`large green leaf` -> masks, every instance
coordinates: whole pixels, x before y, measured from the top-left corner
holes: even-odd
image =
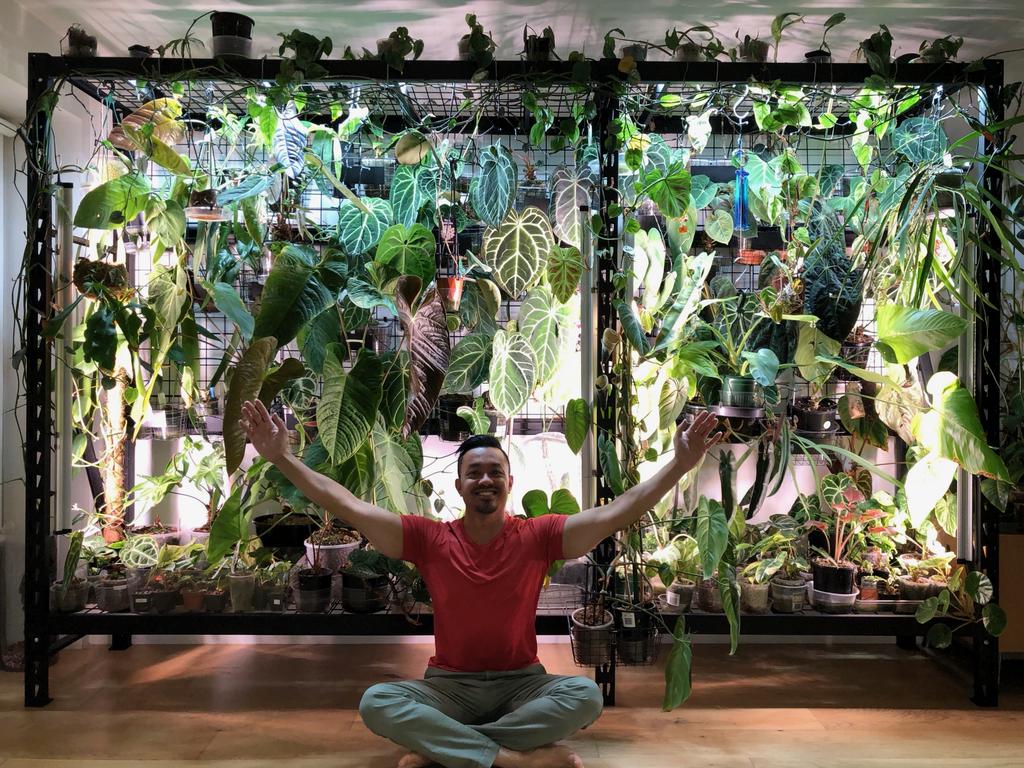
[[[259,337],[274,336],[282,346],[293,340],[300,328],[333,303],[335,298],[322,281],[316,267],[317,255],[307,246],[289,244],[279,254],[268,276],[262,295],[260,310],[255,322],[254,336]]]
[[[172,247],[183,241],[186,229],[186,218],[183,207],[174,199],[164,200],[155,197],[150,199],[146,206],[145,219],[146,225],[152,235],[161,241],[165,246]]]
[[[106,182],[88,192],[82,199],[75,213],[74,226],[92,229],[109,229],[123,226],[145,209],[150,189],[149,183],[144,173],[132,172]]]
[[[384,427],[391,432],[397,432],[401,430],[405,420],[408,397],[409,375],[409,361],[407,352],[403,351],[397,352],[390,352],[381,356],[383,371],[382,398],[380,404],[380,411]]]
[[[569,301],[578,288],[584,267],[582,256],[577,248],[554,246],[551,250],[547,264],[547,277],[554,297],[563,304]]]
[[[251,401],[257,399],[265,376],[278,346],[277,340],[273,337],[257,338],[248,348],[233,369],[227,392],[223,426],[226,468],[229,475],[238,469],[244,455],[246,442],[245,432],[240,422],[242,415],[242,404],[247,400]]]
[[[472,180],[469,192],[469,201],[478,218],[488,226],[499,227],[515,201],[518,171],[514,156],[507,148],[500,144],[487,146],[480,154],[480,172]]]
[[[711,180],[707,175],[698,175],[691,178],[691,202],[693,207],[699,210],[708,206],[718,193],[719,185]]]
[[[468,394],[487,379],[492,353],[493,329],[482,329],[464,336],[454,347],[451,354],[451,361],[445,378],[442,392],[452,394]]]
[[[544,213],[535,207],[528,207],[521,213],[512,210],[498,228],[487,228],[484,234],[482,255],[484,260],[492,269],[494,278],[500,286],[511,298],[516,299],[534,284],[554,245],[554,240],[550,225]]]
[[[396,304],[399,316],[408,345],[410,357],[410,395],[403,432],[407,435],[418,430],[433,408],[439,396],[450,361],[450,345],[444,307],[439,294],[433,286],[426,292],[418,308],[413,312],[415,298],[420,290],[420,279],[414,276],[404,276],[398,279],[396,290]]]
[[[281,364],[269,370],[263,380],[259,393],[258,398],[269,408],[273,400],[281,390],[293,380],[306,375],[306,370],[302,361],[296,358],[286,358]]]
[[[351,278],[346,285],[346,294],[352,305],[362,310],[371,311],[379,306],[385,307],[394,314],[397,314],[397,308],[392,297],[381,292],[374,286],[359,278]],[[417,276],[417,285],[421,284]],[[345,327],[350,327],[347,322]]]
[[[518,325],[521,332],[528,341],[533,352],[535,363],[535,380],[537,384],[544,384],[558,371],[560,360],[560,353],[564,346],[564,338],[570,331],[570,317],[569,308],[556,302],[546,286],[540,285],[531,290],[520,308],[518,316]]]
[[[665,673],[665,688],[662,706],[663,711],[670,711],[682,705],[690,697],[692,689],[692,650],[690,634],[685,631],[685,618],[680,615],[675,626],[673,636],[673,645],[666,663]]]
[[[661,302],[667,298],[667,293],[661,293],[662,282],[665,274],[666,254],[666,248],[660,232],[656,229],[652,229],[647,232],[637,232],[634,241],[634,248],[637,256],[642,249],[647,263],[647,267],[645,273],[636,277],[641,280],[641,304],[648,313],[656,313],[660,308]]]
[[[577,248],[581,247],[581,219],[586,216],[579,209],[590,206],[593,192],[593,184],[588,175],[580,176],[575,168],[561,167],[555,171],[552,181],[552,192],[549,211],[552,217],[554,235],[561,241]]]
[[[535,379],[535,363],[532,350],[526,338],[520,333],[507,333],[503,330],[499,330],[494,334],[493,351],[489,372],[490,399],[497,410],[507,417],[515,416],[522,409],[534,387]]]
[[[307,132],[305,126],[298,117],[298,112],[294,103],[289,102],[284,109],[278,109],[278,118],[273,135],[272,147],[275,159],[281,164],[290,178],[297,178],[305,168],[305,152],[307,141]]]
[[[938,455],[952,460],[971,473],[1010,482],[1009,473],[1003,461],[987,443],[974,399],[969,392],[960,385],[955,374],[941,370],[932,376],[927,385],[927,389],[932,401],[931,411],[918,414],[914,421],[914,433],[920,443]]]
[[[243,339],[248,342],[253,336],[255,321],[243,303],[236,288],[232,285],[221,282],[213,284],[211,293],[215,306],[237,326]]]
[[[496,327],[496,319],[501,303],[501,295],[500,290],[494,282],[486,278],[479,277],[464,282],[462,299],[459,311],[462,322],[465,327],[472,330],[481,327],[488,327],[493,331]]]
[[[257,197],[270,188],[274,180],[270,175],[249,174],[240,182],[224,188],[218,189],[217,197],[218,205],[227,206],[249,199]]]
[[[422,286],[427,286],[433,279],[436,271],[435,262],[436,242],[433,233],[421,224],[415,224],[409,227],[397,223],[384,232],[377,247],[375,261],[393,268],[401,275],[414,275],[420,278]]]
[[[476,398],[474,401],[474,407],[470,408],[467,406],[459,406],[456,412],[469,426],[471,431],[474,435],[490,433],[490,416],[484,412],[483,403],[483,398]]]
[[[729,535],[727,515],[725,510],[719,501],[703,497],[699,499],[696,530],[696,537],[701,558],[703,578],[711,578],[728,545]]]
[[[243,510],[241,503],[242,486],[237,486],[214,517],[207,543],[207,559],[213,563],[218,562],[231,552],[239,542],[248,542],[250,519],[253,507],[249,506],[247,510]]]
[[[704,229],[708,236],[717,242],[723,244],[727,244],[731,241],[734,230],[734,224],[732,216],[730,212],[722,210],[716,210],[705,219]]]
[[[983,624],[987,632],[994,637],[998,637],[1004,630],[1007,624],[1007,614],[1001,607],[994,603],[988,603],[982,610],[982,616]]]
[[[329,306],[301,328],[297,335],[297,341],[304,360],[310,369],[317,374],[322,373],[327,346],[341,340],[341,322],[340,309],[337,304],[332,302]]]
[[[616,311],[624,333],[631,346],[643,357],[651,351],[651,342],[647,337],[633,307],[620,300],[613,300],[613,307]]]
[[[670,247],[673,260],[688,255],[697,231],[697,224],[698,216],[697,209],[691,204],[681,216],[666,218],[666,238]]]
[[[565,434],[568,445],[574,454],[578,454],[583,445],[590,427],[590,409],[585,400],[581,398],[569,400],[565,409]]]
[[[312,139],[309,152],[319,160],[319,165],[336,179],[342,178],[344,173],[343,154],[340,138],[332,131],[315,126],[311,130]],[[315,171],[313,175],[316,184],[322,195],[330,197],[334,192],[334,187],[325,173]]]
[[[840,342],[830,338],[809,324],[801,324],[799,330],[796,350],[794,354],[794,362],[798,367],[800,375],[806,380],[821,383],[829,379],[834,368],[834,364],[829,361],[838,354],[841,347]]]
[[[913,163],[923,164],[940,162],[948,148],[948,141],[939,122],[935,118],[921,116],[908,119],[896,127],[893,138],[893,150],[901,154]]]
[[[680,258],[680,266],[684,271],[673,304],[665,314],[661,327],[654,344],[653,351],[659,352],[673,348],[679,339],[687,323],[700,306],[701,292],[713,264],[714,254],[704,252],[692,259]]]
[[[599,433],[597,441],[597,448],[599,465],[604,481],[616,497],[625,492],[621,466],[616,449],[615,441],[606,437],[605,433]]]
[[[851,404],[856,395],[849,390],[838,401],[838,415],[843,426],[851,435],[876,447],[883,449],[887,448],[889,433],[888,428],[881,420],[874,408],[862,407],[863,415],[855,415],[851,410]]]
[[[751,377],[764,388],[774,386],[780,364],[777,355],[771,349],[763,348],[754,352],[746,350],[742,352],[743,359],[747,361]]]
[[[430,168],[423,165],[413,166],[400,165],[395,170],[389,198],[393,211],[395,222],[408,226],[427,220],[432,213],[437,199],[437,174]]]
[[[391,224],[393,216],[390,202],[379,198],[361,198],[366,211],[362,210],[351,200],[343,200],[339,206],[338,217],[338,240],[348,253],[355,255],[367,252],[379,242],[384,232]]]
[[[654,166],[642,174],[638,191],[643,191],[666,217],[675,217],[682,215],[689,206],[691,187],[690,173],[682,161],[674,161],[664,170]]]
[[[954,461],[929,452],[919,458],[907,472],[904,483],[908,511],[911,523],[919,531],[929,515],[948,490],[956,474],[957,466]]]
[[[375,421],[382,394],[382,371],[380,358],[366,348],[360,350],[351,371],[346,373],[343,366],[344,352],[341,344],[336,343],[328,346],[324,360],[323,389],[317,409],[317,422],[320,439],[335,464],[339,464],[349,458],[365,441]]]
[[[576,514],[580,512],[580,504],[569,490],[564,488],[560,488],[552,491],[550,510],[551,514],[568,515]]]
[[[374,500],[376,504],[397,514],[404,514],[415,511],[416,503],[415,499],[418,480],[415,462],[399,441],[386,430],[379,420],[373,426],[370,435],[376,470],[375,477]]]
[[[960,337],[967,327],[967,321],[959,316],[937,309],[918,309],[892,304],[877,307],[877,348],[887,362],[905,364],[927,352],[944,348]]]
[[[338,466],[333,474],[336,480],[354,495],[361,499],[374,502],[373,490],[377,479],[375,472],[375,460],[372,442],[368,440],[363,442],[354,454],[342,464]]]

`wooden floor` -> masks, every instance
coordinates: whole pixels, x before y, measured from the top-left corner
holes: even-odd
[[[400,751],[365,730],[356,710],[361,693],[371,682],[420,676],[432,646],[412,645],[139,646],[114,654],[98,646],[62,652],[50,678],[54,702],[42,710],[23,710],[21,675],[0,672],[0,768],[175,768],[182,766],[213,768],[382,768],[394,765]],[[689,703],[672,714],[659,711],[663,671],[658,667],[620,671],[617,707],[606,709],[599,722],[569,742],[592,768],[878,768],[1019,768],[1024,765],[1024,685],[1008,685],[999,710],[980,710],[969,703],[964,679],[920,653],[899,651],[895,646],[747,645],[731,659],[722,645],[695,646],[695,691]],[[567,645],[543,645],[541,656],[549,671],[576,674]]]

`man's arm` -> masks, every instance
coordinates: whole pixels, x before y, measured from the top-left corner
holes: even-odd
[[[707,411],[701,411],[686,428],[681,424],[674,435],[674,458],[653,477],[633,487],[606,505],[589,509],[568,517],[563,532],[563,553],[566,560],[589,553],[596,545],[616,531],[624,528],[637,520],[677,484],[684,474],[695,466],[708,449],[722,438],[721,432],[708,437],[719,421]]]
[[[249,439],[261,456],[272,462],[304,496],[365,536],[376,550],[385,556],[397,559],[403,554],[403,531],[400,517],[358,498],[342,485],[306,466],[289,450],[285,425],[278,415],[271,416],[261,401],[243,403],[243,425]]]

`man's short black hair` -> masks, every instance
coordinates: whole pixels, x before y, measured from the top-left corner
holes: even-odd
[[[507,465],[510,467],[510,461],[508,455],[502,447],[501,443],[495,436],[488,434],[480,434],[478,435],[473,435],[462,442],[458,450],[457,471],[457,475],[461,477],[461,471],[464,455],[471,450],[479,448],[497,448],[505,457]]]

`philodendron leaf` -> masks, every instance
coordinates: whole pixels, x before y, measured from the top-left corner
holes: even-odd
[[[145,209],[150,191],[150,185],[145,175],[138,172],[132,172],[106,182],[88,192],[81,200],[75,214],[73,226],[91,229],[109,229],[123,226]]]
[[[670,711],[680,706],[687,701],[691,694],[692,688],[692,650],[690,634],[686,632],[684,616],[680,615],[673,632],[673,645],[666,664],[665,673],[665,689],[662,706],[663,711]]]
[[[580,505],[569,489],[562,488],[554,490],[551,497],[550,511],[552,514],[569,515],[580,513]]]
[[[603,434],[599,434],[597,442],[599,465],[604,479],[608,486],[617,497],[625,491],[622,474],[621,465],[617,454],[614,440],[608,438]]]
[[[876,346],[886,362],[905,364],[927,352],[944,348],[962,335],[968,324],[966,320],[956,315],[938,309],[918,309],[891,304],[877,307],[877,338]]]
[[[297,337],[297,341],[304,360],[310,369],[318,375],[322,372],[326,350],[329,344],[341,341],[341,320],[340,309],[336,303],[332,303],[299,330]]]
[[[484,234],[482,256],[487,265],[492,268],[494,278],[510,298],[516,299],[535,282],[554,245],[554,240],[550,225],[544,213],[535,207],[528,207],[521,214],[512,209],[498,228],[487,228]]]
[[[228,555],[239,541],[246,541],[249,535],[249,524],[252,507],[249,508],[249,514],[243,511],[241,501],[243,487],[238,485],[217,512],[212,523],[207,543],[207,556],[212,562],[216,562]]]
[[[246,435],[241,423],[243,402],[257,399],[265,376],[278,346],[277,339],[273,337],[257,338],[249,347],[233,370],[227,392],[223,426],[226,468],[229,475],[238,469],[244,455],[246,442]]]
[[[419,277],[422,286],[426,286],[433,280],[436,271],[435,260],[436,242],[432,232],[421,224],[413,224],[410,228],[399,223],[387,229],[381,237],[375,255],[375,262],[394,268],[399,275],[413,275]]]
[[[653,352],[673,349],[689,319],[699,309],[701,293],[713,263],[714,256],[710,253],[702,253],[692,259],[687,259],[684,255],[680,259],[680,265],[684,272],[672,306],[665,314],[661,328],[654,343]]]
[[[514,157],[510,151],[500,143],[486,147],[480,154],[480,172],[472,180],[469,193],[470,204],[481,221],[492,228],[500,226],[514,203],[516,195],[518,171]]]
[[[904,481],[904,487],[910,520],[914,528],[919,530],[939,501],[949,488],[956,474],[957,464],[953,461],[930,452],[920,457],[908,471]]]
[[[217,282],[212,287],[211,295],[217,308],[229,318],[238,328],[244,340],[248,341],[252,339],[254,328],[254,319],[245,306],[234,286],[223,282]]]
[[[566,248],[554,246],[551,251],[547,264],[547,276],[554,298],[563,304],[569,301],[578,288],[584,267],[582,256],[577,248],[573,247]]]
[[[470,427],[471,432],[475,435],[484,434],[490,434],[490,416],[484,412],[483,405],[483,398],[476,398],[474,402],[474,407],[461,406],[457,409],[456,414],[465,420]]]
[[[338,217],[338,240],[349,254],[356,255],[367,252],[379,242],[386,229],[391,225],[393,215],[390,202],[379,198],[363,198],[362,201],[368,212],[362,210],[350,200],[343,200],[339,206]]]
[[[258,399],[269,408],[273,400],[281,390],[291,381],[305,375],[306,369],[302,361],[296,358],[286,358],[281,364],[268,371],[259,390]]]
[[[533,518],[545,515],[549,513],[549,509],[547,495],[545,491],[538,489],[532,489],[524,494],[522,501],[524,510],[529,518]]]
[[[278,120],[273,136],[273,151],[275,159],[283,166],[288,176],[293,179],[298,177],[305,167],[305,152],[307,140],[307,131],[301,120],[298,119],[298,113],[294,103],[290,102],[285,108],[278,111]]]
[[[254,337],[274,336],[282,346],[294,339],[300,328],[323,311],[334,301],[334,297],[322,281],[317,269],[317,256],[310,247],[290,244],[284,248],[275,261],[263,290],[259,313],[255,321]]]
[[[717,210],[705,220],[704,228],[709,237],[721,244],[727,244],[731,241],[734,231],[734,224],[732,216],[730,212],[722,210]]]
[[[568,308],[555,302],[549,289],[541,284],[530,291],[520,308],[517,321],[521,332],[530,344],[536,365],[535,372],[535,380],[538,385],[548,381],[558,370],[564,337],[570,332],[569,322],[570,318]]]
[[[400,165],[395,171],[389,197],[393,212],[395,222],[406,226],[410,226],[428,219],[436,205],[438,174],[424,165],[410,166]]]
[[[420,289],[420,278],[413,276],[403,276],[397,281],[395,301],[408,345],[410,357],[410,395],[403,434],[407,435],[418,430],[433,408],[439,396],[450,361],[450,345],[443,303],[435,288],[428,289],[414,314],[413,306]]]
[[[729,537],[728,522],[725,510],[720,502],[702,496],[699,500],[696,531],[696,537],[701,558],[703,578],[711,578],[715,571],[727,547]]]
[[[575,168],[562,167],[555,171],[552,181],[552,191],[549,211],[552,217],[554,235],[561,241],[577,248],[581,247],[581,220],[587,215],[579,209],[583,207],[590,207],[593,190],[593,184],[588,175],[580,176]]]
[[[581,398],[576,398],[568,402],[565,409],[565,433],[567,443],[574,454],[579,454],[590,428],[590,409],[585,400]]]
[[[382,396],[380,404],[380,412],[384,427],[390,432],[399,432],[405,421],[408,395],[409,375],[409,362],[408,353],[403,350],[399,352],[389,352],[382,355],[381,359],[383,372],[382,377]]]
[[[776,354],[771,349],[763,348],[755,352],[745,351],[741,354],[749,365],[750,375],[763,387],[769,387],[774,386],[778,373],[780,363]]]
[[[708,206],[718,193],[719,185],[711,180],[707,175],[698,175],[691,178],[691,199],[693,207],[699,210]]]
[[[365,348],[361,349],[351,370],[346,372],[343,366],[344,351],[341,344],[335,343],[328,347],[324,361],[323,390],[317,409],[317,424],[320,438],[333,463],[340,464],[353,455],[365,441],[375,421],[382,394],[382,370],[380,358]]]
[[[499,329],[495,334],[493,344],[493,352],[489,372],[490,398],[496,409],[507,417],[512,417],[522,409],[534,387],[535,381],[535,364],[533,352],[527,339],[520,333],[509,333]]]
[[[644,331],[633,307],[620,300],[613,300],[613,306],[617,313],[624,334],[633,348],[642,356],[646,356],[651,350],[651,343]]]
[[[452,350],[450,364],[445,378],[442,392],[450,394],[467,394],[486,380],[490,365],[494,332],[490,329],[483,329],[471,333],[460,339]]]

